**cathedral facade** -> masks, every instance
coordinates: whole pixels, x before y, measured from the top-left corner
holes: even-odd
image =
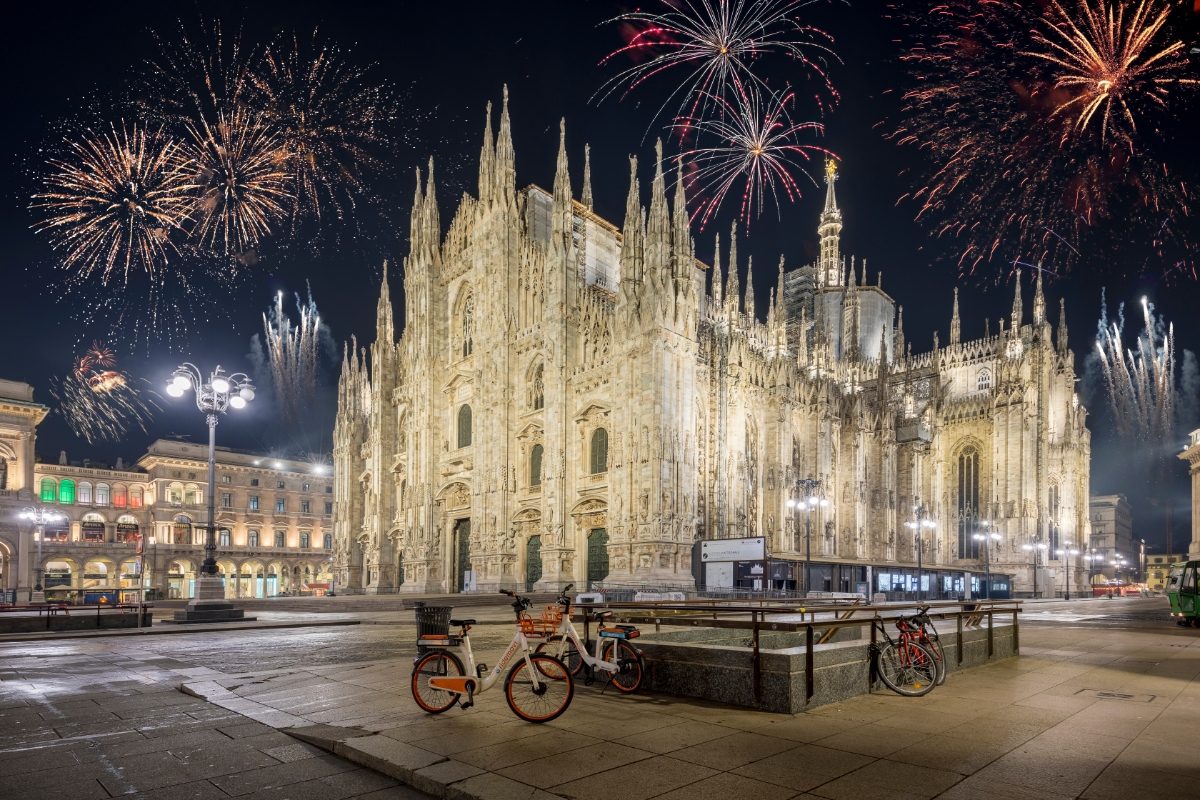
[[[465,195],[445,232],[439,219],[432,165],[418,180],[411,217],[411,250],[403,266],[403,331],[397,332],[386,270],[377,308],[376,339],[368,348],[350,344],[343,360],[335,434],[334,569],[341,592],[442,592],[556,588],[569,582],[684,587],[706,580],[695,555],[700,540],[762,537],[773,566],[811,561],[811,589],[904,591],[916,588],[913,569],[920,560],[926,597],[970,593],[961,583],[986,569],[1009,580],[1014,594],[1048,593],[1051,581],[1064,584],[1067,553],[1087,540],[1090,443],[1061,308],[1053,331],[1039,276],[1027,314],[1018,282],[1010,319],[979,338],[963,338],[955,292],[948,341],[918,354],[904,340],[903,313],[863,263],[842,255],[836,167],[828,165],[817,262],[789,270],[781,260],[765,318],[755,309],[752,266],[738,257],[736,228],[709,267],[696,259],[683,186],[677,175],[669,192],[659,159],[644,208],[637,161],[631,158],[628,200],[620,229],[594,213],[586,154],[581,194],[574,195],[562,136],[553,189],[518,188],[506,95],[496,133],[488,113],[476,196]],[[798,568],[774,584],[804,589]],[[792,500],[818,498],[801,512]],[[1087,579],[1076,559],[1069,575]]]

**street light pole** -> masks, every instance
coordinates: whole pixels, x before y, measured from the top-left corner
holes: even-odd
[[[936,523],[927,518],[927,512],[923,504],[919,503],[913,506],[914,520],[906,523],[906,527],[913,529],[916,540],[918,579],[917,591],[919,603],[924,599],[923,578],[923,529],[936,527]]]
[[[1065,561],[1065,595],[1064,599],[1070,601],[1070,574],[1071,558],[1079,553],[1079,551],[1070,547],[1070,542],[1067,542],[1065,547],[1056,551],[1056,554]]]
[[[805,511],[805,545],[804,590],[806,594],[811,590],[811,515],[816,508],[825,506],[828,502],[819,496],[821,480],[814,478],[806,478],[796,480],[796,497],[788,501],[788,506],[797,512],[802,509]]]
[[[17,516],[34,524],[34,537],[37,544],[35,572],[35,584],[30,594],[29,602],[44,601],[44,588],[42,584],[42,579],[44,570],[43,563],[42,543],[44,539],[45,525],[50,522],[59,521],[66,518],[66,514],[46,506],[28,506],[20,512]]]
[[[209,619],[224,621],[243,618],[243,611],[234,611],[232,604],[225,602],[223,582],[218,574],[216,559],[215,497],[216,489],[215,460],[215,433],[219,418],[228,408],[243,409],[255,396],[254,388],[248,376],[243,373],[226,374],[218,365],[206,379],[197,367],[190,363],[183,363],[175,370],[166,390],[171,397],[178,398],[193,390],[196,407],[205,415],[209,433],[207,468],[208,490],[206,532],[204,547],[205,557],[200,570],[196,594],[186,612],[179,612],[176,616],[177,620],[190,621]]]
[[[1033,542],[1022,545],[1022,549],[1031,554],[1031,563],[1033,574],[1033,597],[1038,598],[1038,571],[1040,564],[1041,555],[1048,549],[1048,545],[1042,542],[1040,533],[1034,538]]]
[[[1001,535],[994,532],[973,533],[973,539],[982,543],[984,550],[985,582],[985,599],[990,600],[990,592],[991,588],[990,575],[990,551],[992,542],[1001,540]],[[987,519],[979,523],[986,529],[991,523]]]

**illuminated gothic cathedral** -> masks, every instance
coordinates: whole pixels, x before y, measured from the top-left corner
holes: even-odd
[[[904,342],[903,314],[864,263],[842,255],[835,167],[828,166],[817,263],[779,272],[764,320],[755,308],[750,265],[737,256],[736,230],[709,267],[696,259],[681,180],[669,192],[659,161],[645,209],[635,159],[621,228],[594,213],[586,154],[580,196],[574,196],[561,138],[552,193],[535,186],[518,189],[506,95],[496,134],[489,109],[475,198],[465,194],[446,232],[439,219],[432,165],[417,185],[411,216],[411,249],[403,268],[404,327],[397,337],[387,274],[378,300],[375,343],[348,346],[342,369],[335,434],[335,570],[338,590],[352,592],[446,592],[588,583],[694,586],[696,541],[714,538],[765,537],[775,585],[802,589],[799,564],[811,548],[813,589],[913,589],[919,545],[930,597],[954,593],[989,560],[993,575],[1006,576],[1017,595],[1032,591],[1032,554],[1045,553],[1040,579],[1063,579],[1055,548],[1087,541],[1090,443],[1061,308],[1053,332],[1039,276],[1028,314],[1018,282],[1009,322],[964,339],[955,292],[948,341],[920,354]],[[816,510],[797,513],[787,505],[806,478],[818,479]],[[934,527],[911,527],[915,506]],[[976,535],[998,533],[986,555]]]

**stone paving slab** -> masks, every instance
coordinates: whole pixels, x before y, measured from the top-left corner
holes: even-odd
[[[522,722],[509,712],[499,690],[478,695],[474,709],[433,716],[420,712],[409,694],[410,659],[227,676],[200,675],[183,689],[284,731],[297,739],[394,778],[434,797],[490,800],[546,798],[656,800],[755,798],[1034,798],[1096,800],[1167,793],[1176,797],[1199,797],[1200,764],[1187,748],[1200,710],[1200,640],[1149,632],[1112,632],[1099,639],[1085,628],[1023,629],[1022,656],[951,674],[947,683],[922,699],[877,692],[796,715],[775,714],[659,695],[622,695],[577,683],[573,706],[559,719],[539,726]]]

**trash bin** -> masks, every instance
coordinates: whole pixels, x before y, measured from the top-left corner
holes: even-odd
[[[444,637],[449,635],[452,607],[436,606],[427,606],[423,603],[416,603],[415,608],[415,614],[418,631],[418,638],[429,636],[440,636]]]

